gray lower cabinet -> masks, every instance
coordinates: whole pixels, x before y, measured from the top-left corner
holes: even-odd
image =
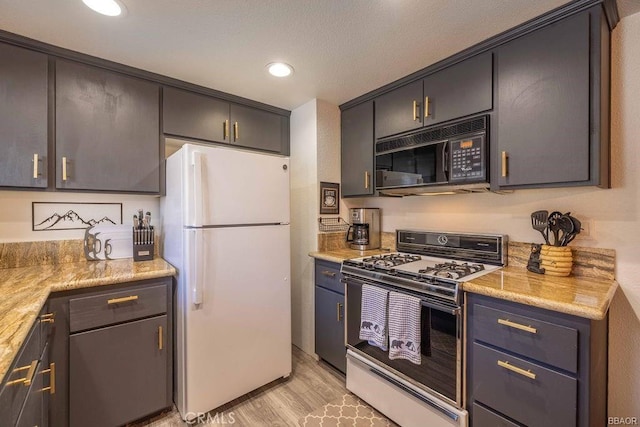
[[[113,427],[126,424],[160,411],[172,405],[173,371],[172,344],[172,278],[161,278],[108,286],[99,290],[89,288],[53,294],[50,300],[51,311],[55,313],[56,321],[52,335],[50,357],[57,365],[57,387],[50,404],[50,425],[63,427],[96,426]]]
[[[497,68],[497,130],[493,143],[497,143],[496,158],[498,182],[501,188],[537,186],[598,185],[608,187],[608,153],[609,33],[602,8],[598,6],[551,24],[503,45],[495,51]]]
[[[158,411],[166,407],[171,398],[168,392],[167,360],[170,350],[163,346],[167,331],[167,316],[164,315],[70,335],[69,344],[69,358],[70,426],[102,426],[106,427],[122,425]]]
[[[47,139],[48,60],[47,55],[6,44],[0,43],[0,187],[19,187],[46,188],[48,181],[47,161],[48,157]]]
[[[346,355],[344,323],[344,289],[341,283],[340,264],[333,263],[322,260],[315,260],[315,271],[315,351],[318,356],[344,373],[346,372]]]
[[[289,117],[251,107],[233,103],[212,97],[170,87],[163,87],[163,131],[164,135],[221,143],[227,143],[236,146],[289,155]]]
[[[374,117],[373,100],[342,111],[341,116],[341,173],[342,197],[373,195],[374,190],[374,141]]]
[[[49,425],[49,415],[48,410],[50,397],[55,391],[55,366],[49,362],[49,330],[48,326],[52,319],[47,313],[47,307],[45,306],[36,320],[16,358],[10,367],[0,387],[0,426],[34,427],[33,426],[45,427]]]
[[[65,189],[149,193],[160,193],[160,182],[161,147],[160,140],[160,88],[158,84],[103,69],[65,60],[56,60],[55,97],[56,189]]]
[[[565,427],[569,426],[592,427],[606,425],[607,343],[607,319],[595,321],[474,294],[466,294],[467,314],[467,399],[472,427],[516,426]]]
[[[420,128],[493,109],[493,63],[491,52],[472,57],[454,65],[428,75],[422,79],[405,85],[380,96],[375,99],[375,137],[379,138]]]

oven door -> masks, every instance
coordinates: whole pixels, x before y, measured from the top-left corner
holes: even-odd
[[[459,306],[438,301],[425,295],[348,276],[343,279],[346,284],[346,335],[347,347],[356,353],[394,373],[401,378],[459,408],[462,407],[461,372],[462,368],[461,335],[461,311]],[[363,284],[373,285],[390,291],[413,295],[422,299],[421,314],[421,364],[417,365],[407,360],[401,359],[390,360],[388,353],[359,338],[361,321],[362,289]]]

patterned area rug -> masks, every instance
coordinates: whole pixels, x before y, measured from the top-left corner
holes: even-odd
[[[396,424],[386,418],[352,394],[346,394],[341,398],[333,401],[329,403],[299,420],[299,426],[304,427],[385,427],[396,426]]]

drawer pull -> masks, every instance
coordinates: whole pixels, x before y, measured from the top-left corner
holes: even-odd
[[[48,383],[51,385],[40,390],[42,391],[48,391],[51,395],[55,394],[56,388],[56,380],[55,367],[55,363],[50,363],[50,365],[49,369],[47,369],[40,372],[43,374],[49,373],[50,375],[50,382]]]
[[[137,295],[134,295],[125,297],[120,298],[110,299],[107,302],[107,304],[111,305],[112,304],[116,304],[125,302],[134,301],[138,299],[138,297]]]
[[[507,161],[508,163],[508,156],[506,151],[502,151],[501,156],[501,175],[502,177],[506,177],[508,173],[508,166]]]
[[[229,120],[225,120],[223,124],[223,140],[227,141],[229,130],[228,132],[229,126]]]
[[[341,303],[337,303],[337,322],[340,322],[342,318],[342,310],[343,304]]]
[[[163,330],[162,326],[159,326],[158,329],[158,349],[161,350],[163,349]]]
[[[530,326],[528,326],[513,322],[507,319],[498,319],[497,322],[502,325],[528,332],[533,334],[537,334],[537,329],[529,325]]]
[[[429,96],[425,97],[425,104],[424,111],[425,109],[424,116],[426,118],[428,118],[430,116],[429,107]]]
[[[40,318],[41,323],[55,323],[55,313],[48,313],[41,315]]]
[[[325,270],[321,272],[324,276],[331,277],[331,278],[335,277],[336,273],[335,272],[331,272],[327,270]]]
[[[524,376],[531,379],[535,380],[537,375],[529,370],[526,370],[515,366],[505,361],[498,360],[497,365],[506,369]]]
[[[416,100],[414,100],[413,103],[413,121],[419,120],[418,119],[418,104]]]
[[[35,374],[36,368],[38,364],[38,360],[34,360],[29,366],[19,367],[21,368],[17,368],[12,372],[17,372],[29,369],[25,377],[10,381],[6,383],[7,386],[11,385],[22,384],[28,387],[31,383]]]
[[[67,169],[67,159],[66,157],[62,157],[62,179],[63,181],[67,181],[68,180]]]

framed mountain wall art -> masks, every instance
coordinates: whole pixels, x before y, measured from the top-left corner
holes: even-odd
[[[99,225],[113,225],[122,224],[122,203],[70,203],[48,202],[32,202],[32,231],[39,231],[85,229],[92,226]]]

